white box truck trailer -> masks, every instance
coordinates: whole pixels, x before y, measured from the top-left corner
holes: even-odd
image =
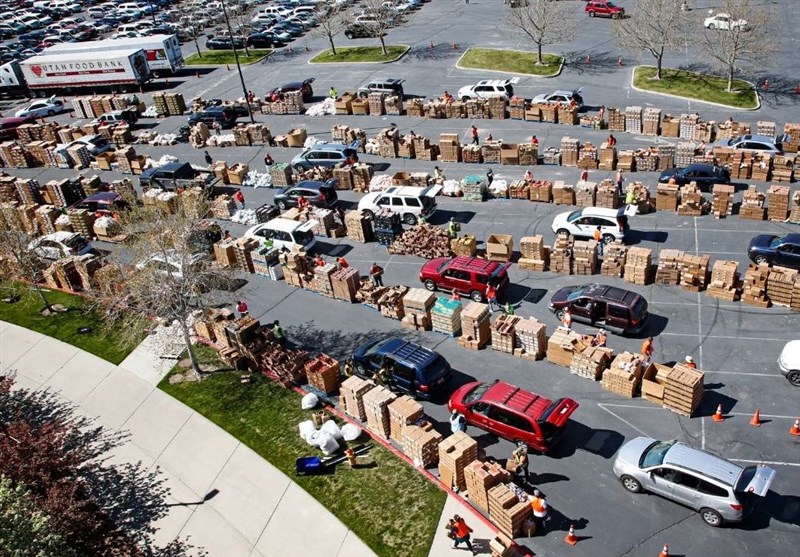
[[[95,41],[57,44],[45,49],[42,54],[61,53],[76,53],[81,52],[86,54],[101,53],[109,51],[140,49],[144,50],[150,70],[153,74],[174,73],[184,67],[185,63],[177,36],[173,35],[162,34],[143,37],[114,39],[107,39]]]

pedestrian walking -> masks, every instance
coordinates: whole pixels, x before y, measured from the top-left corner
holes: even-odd
[[[462,432],[466,432],[467,427],[465,415],[460,414],[457,410],[453,410],[449,418],[451,430],[452,433]]]
[[[284,332],[278,320],[275,320],[272,327],[272,332],[277,343],[282,346],[285,346],[286,342],[286,337]]]
[[[435,184],[439,185],[443,184],[446,178],[442,170],[437,166],[435,166],[434,169],[434,176]]]
[[[220,135],[221,133],[221,126],[219,122],[215,121],[214,121],[212,125],[212,129],[215,131],[215,135]]]
[[[565,308],[563,312],[562,319],[561,317],[562,326],[570,330],[571,330],[572,318],[569,308]]]
[[[454,217],[451,217],[448,226],[448,235],[452,238],[456,238],[460,229],[460,224],[456,222]]]
[[[238,190],[234,196],[235,201],[236,201],[241,204],[241,209],[245,209],[245,199],[242,191]]]
[[[642,344],[641,349],[641,353],[645,358],[645,364],[649,365],[654,351],[653,342],[653,337],[648,337]]]
[[[618,191],[621,195],[623,183],[625,179],[623,175],[622,170],[618,170],[615,179]]]
[[[460,543],[464,543],[474,556],[476,553],[470,541],[472,529],[466,523],[463,518],[458,515],[454,515],[453,519],[455,522],[455,533],[456,537],[452,547],[457,548]]]
[[[472,142],[473,145],[479,145],[479,135],[478,130],[476,126],[472,125],[470,130],[471,134]]]
[[[593,233],[593,238],[597,243],[598,256],[602,258],[603,256],[604,245],[602,233],[602,229],[600,225],[597,225]]]
[[[337,267],[339,270],[349,268],[349,264],[346,259],[342,256],[341,256],[337,258]]]
[[[268,153],[266,153],[264,159],[264,163],[267,168],[269,168],[274,164],[274,160],[272,156]]]
[[[589,173],[588,169],[585,169],[581,172],[579,180],[584,182],[588,181],[589,177]]]
[[[370,268],[369,273],[370,278],[372,281],[374,286],[383,286],[382,276],[385,270],[380,266],[373,262]]]
[[[531,145],[538,148],[539,142],[539,141],[536,135],[533,135],[531,138]]]
[[[454,518],[449,518],[445,528],[447,532],[447,537],[452,540],[456,540],[456,524]]]
[[[489,308],[491,312],[498,311],[501,309],[497,301],[497,295],[496,288],[490,282],[487,286],[485,293],[488,302]]]
[[[244,300],[240,300],[237,304],[236,309],[239,313],[241,318],[242,317],[243,317],[249,313],[247,304]]]
[[[487,186],[491,186],[491,185],[493,181],[493,176],[494,176],[492,168],[488,168],[486,174],[487,182]]]
[[[514,464],[514,477],[522,475],[526,483],[529,482],[529,460],[527,447],[521,444],[512,452],[512,457]]]
[[[544,533],[545,524],[548,514],[548,506],[544,495],[537,489],[535,489],[531,501],[531,506],[533,511],[534,521],[536,525],[535,533]]]
[[[212,157],[207,150],[205,151],[204,152],[204,158],[207,164],[207,165],[211,166],[213,163],[213,159]]]
[[[334,99],[338,98],[338,91],[332,86],[331,85],[329,92],[329,96],[330,98],[336,100]]]

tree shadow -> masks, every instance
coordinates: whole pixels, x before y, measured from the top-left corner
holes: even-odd
[[[614,69],[623,70],[627,69],[625,65],[619,66],[620,56],[609,51],[599,51],[583,49],[566,52],[564,56],[564,71],[580,75],[594,76],[605,75]]]
[[[432,48],[425,46],[412,48],[398,63],[410,63],[420,61],[437,61],[461,57],[464,51],[460,44],[456,46],[460,47],[453,50],[452,43],[438,43]]]
[[[399,328],[391,332],[374,330],[363,332],[345,332],[318,328],[312,320],[300,324],[287,327],[287,336],[291,339],[294,346],[306,350],[316,353],[324,353],[336,359],[346,360],[351,358],[355,349],[360,346],[376,340],[394,337],[400,337],[411,342],[419,342],[421,337],[419,333],[409,329]]]

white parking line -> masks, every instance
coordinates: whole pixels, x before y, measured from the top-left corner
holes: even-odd
[[[758,373],[744,372],[732,371],[710,370],[703,370],[704,373],[719,374],[739,375],[752,376],[762,377],[779,378],[783,378],[783,376],[777,373]]]
[[[759,414],[763,418],[771,418],[780,419],[795,420],[799,418],[796,416],[777,415]],[[734,416],[752,416],[752,413],[746,413],[732,412],[725,415]]]
[[[705,335],[701,338],[705,340],[709,339],[732,340],[749,340],[765,342],[765,341],[780,342],[785,343],[792,339],[792,337],[788,337],[783,339],[780,338],[768,337],[769,338],[761,337],[727,336],[723,335]],[[689,336],[696,337],[697,335],[693,333],[673,333],[663,332],[658,336]]]
[[[604,403],[598,403],[598,407],[610,414],[646,437],[653,437],[641,429],[620,416],[611,410],[607,408]],[[643,406],[638,408],[644,408]]]
[[[772,461],[752,460],[731,458],[727,460],[738,462],[751,464],[755,464],[776,465],[781,466],[800,467],[800,463],[796,463],[776,461]]]

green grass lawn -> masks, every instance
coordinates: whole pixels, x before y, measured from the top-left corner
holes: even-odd
[[[432,484],[413,468],[374,441],[372,449],[360,460],[376,463],[373,467],[350,469],[346,463],[338,464],[333,474],[313,476],[295,476],[295,460],[303,456],[322,455],[319,449],[307,445],[299,436],[297,427],[300,422],[311,418],[311,411],[300,410],[300,395],[258,375],[251,384],[240,384],[238,373],[218,373],[198,383],[192,382],[171,384],[165,379],[159,387],[223,428],[289,476],[327,508],[379,555],[389,557],[401,556],[422,557],[427,556],[446,497],[444,492]],[[212,356],[209,348],[200,347],[198,357],[207,363]]]
[[[634,69],[634,86],[647,91],[666,93],[690,99],[717,103],[733,107],[753,109],[758,107],[757,95],[752,84],[739,80],[734,80],[733,85],[734,92],[726,92],[727,78],[667,68],[662,69],[662,80],[656,80],[652,79],[655,74],[656,68],[652,66],[641,66]]]
[[[538,58],[536,52],[481,48],[469,48],[457,63],[463,68],[481,69],[546,77],[557,75],[563,58],[552,54],[543,54],[544,64],[538,64]]]
[[[119,364],[144,337],[144,332],[136,338],[127,338],[117,331],[106,331],[99,314],[86,307],[86,302],[82,297],[58,291],[46,291],[46,297],[51,304],[60,304],[66,307],[69,311],[48,316],[42,316],[40,312],[43,307],[41,300],[34,291],[23,286],[15,286],[14,290],[21,294],[20,300],[14,303],[0,302],[0,319],[41,333],[75,346],[115,364]],[[84,334],[77,332],[80,327],[92,326],[92,331]],[[7,285],[2,285],[2,295],[7,295]]]
[[[382,50],[380,46],[348,47],[338,47],[334,56],[330,49],[325,50],[310,60],[311,63],[343,63],[366,62],[391,62],[396,60],[406,52],[410,47],[406,45],[386,45],[387,55],[383,55]]]
[[[235,58],[232,50],[208,50],[203,52],[201,57],[196,53],[189,55],[185,60],[186,66],[199,65],[212,65],[235,64]],[[267,49],[249,49],[249,55],[246,55],[244,50],[238,50],[240,64],[245,65],[254,63],[271,54],[273,50]]]

